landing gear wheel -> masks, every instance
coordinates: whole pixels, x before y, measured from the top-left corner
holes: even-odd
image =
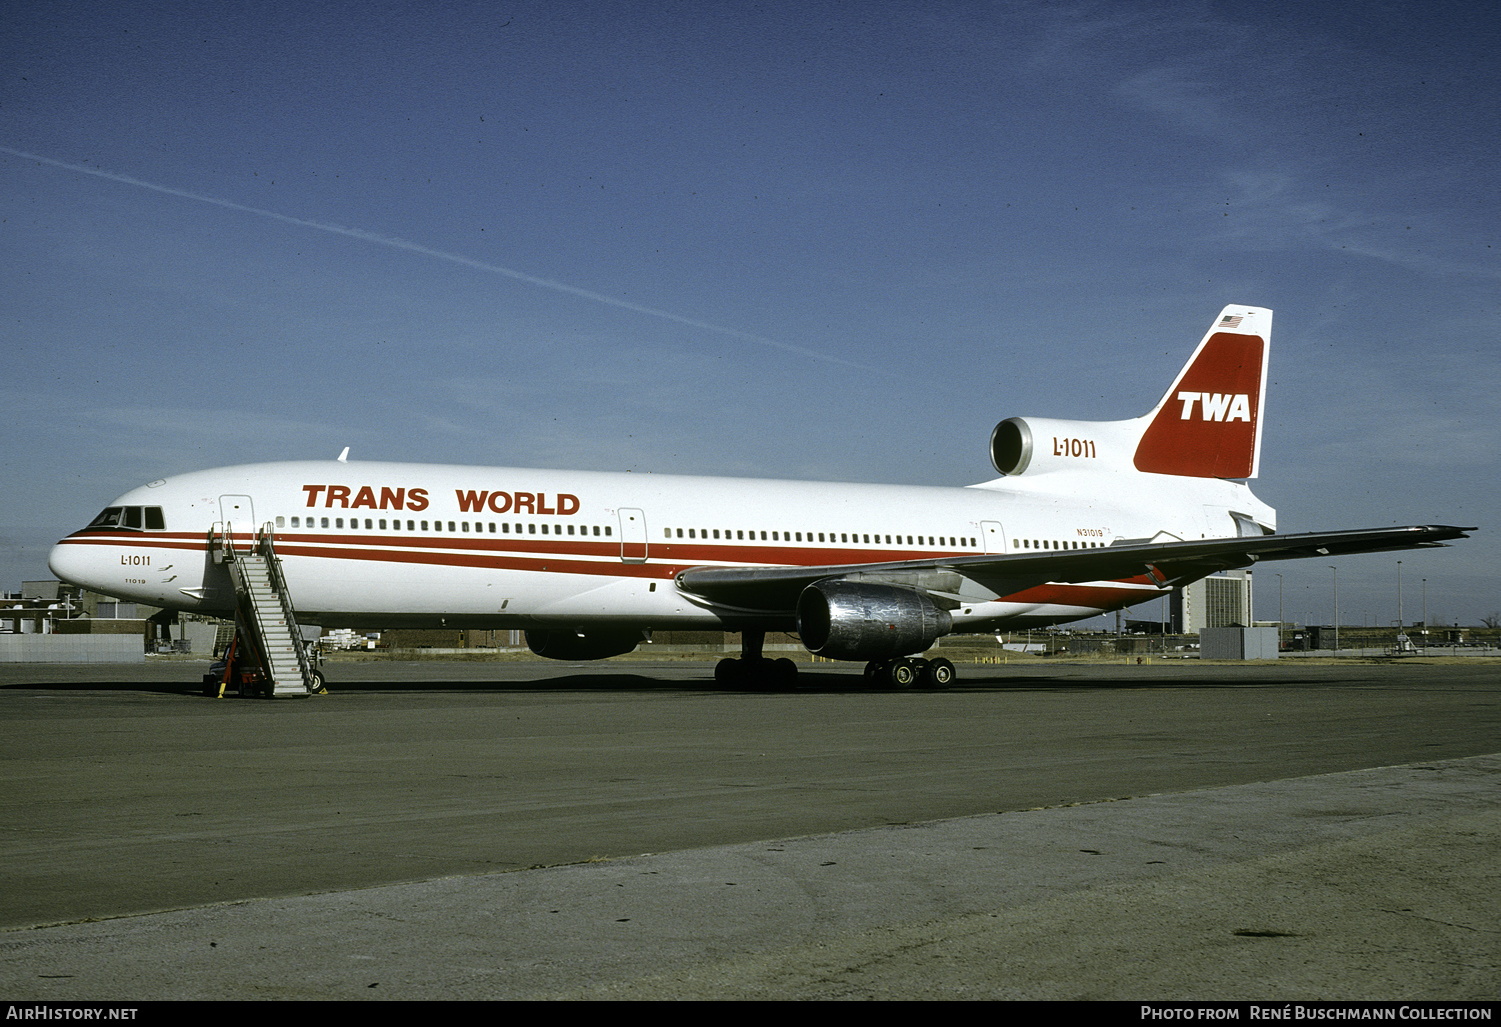
[[[899,690],[910,689],[917,680],[917,669],[914,665],[914,661],[906,659],[899,659],[892,661],[887,672],[887,679],[892,687]]]
[[[926,689],[937,689],[946,687],[953,682],[955,675],[955,669],[951,662],[940,657],[927,662],[920,675],[919,686]]]
[[[321,671],[313,671],[310,676],[311,678],[311,684],[309,690],[310,694],[326,694],[325,678]]]
[[[745,688],[761,691],[776,691],[791,687],[795,683],[797,672],[796,666],[791,660],[783,658],[775,660],[766,658],[747,661],[741,659],[742,669],[741,683]]]
[[[723,658],[715,667],[715,682],[722,687],[731,687],[739,683],[742,677],[740,661],[733,658]]]

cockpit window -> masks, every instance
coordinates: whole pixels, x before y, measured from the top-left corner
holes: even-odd
[[[163,507],[106,507],[87,527],[91,529],[105,529],[122,528],[138,530],[165,530]]]

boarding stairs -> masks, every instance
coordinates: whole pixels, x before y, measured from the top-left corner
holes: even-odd
[[[215,535],[217,546],[214,556],[227,566],[237,596],[236,623],[240,651],[251,653],[267,682],[266,697],[304,696],[318,690],[320,685],[298,629],[290,596],[273,543],[274,525],[270,521],[260,527],[252,541],[242,536],[237,542],[231,523],[225,521]]]

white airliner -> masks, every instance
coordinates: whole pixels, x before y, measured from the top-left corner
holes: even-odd
[[[867,662],[870,676],[889,685],[941,685],[954,677],[951,663],[918,658],[939,636],[1073,621],[1150,600],[1216,571],[1275,560],[1439,546],[1474,529],[1432,525],[1275,536],[1275,513],[1241,481],[1258,475],[1272,311],[1233,305],[1223,310],[1154,410],[1141,418],[1101,422],[1012,417],[998,423],[989,443],[998,478],[962,489],[327,460],[246,465],[179,475],[151,482],[114,500],[91,524],[58,542],[48,561],[56,577],[118,598],[183,611],[233,617],[237,595],[214,546],[269,529],[298,622],[333,627],[523,628],[535,653],[563,660],[598,659],[629,652],[655,629],[721,629],[743,632],[742,659],[723,661],[716,675],[722,682],[783,683],[795,672],[790,661],[761,658],[765,631],[797,632],[808,651],[831,658]]]

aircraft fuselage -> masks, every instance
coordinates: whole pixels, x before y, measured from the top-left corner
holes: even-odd
[[[249,465],[178,475],[128,492],[109,504],[120,524],[97,524],[66,537],[54,549],[50,565],[58,577],[119,598],[182,611],[228,616],[235,602],[227,571],[214,560],[209,536],[225,526],[244,539],[267,521],[274,525],[276,550],[300,621],[326,626],[519,628],[614,623],[661,629],[737,627],[770,619],[711,603],[675,587],[676,576],[686,568],[874,564],[1105,547],[1122,539],[1227,537],[1238,533],[1234,513],[1274,528],[1274,513],[1237,481],[1087,469],[1003,478],[968,489],[410,464],[317,461]],[[1013,624],[1064,622],[1158,597],[1164,591],[1147,578],[1121,581],[1044,585],[1005,597],[966,580],[953,613],[955,631],[981,631]],[[792,631],[786,616],[765,627]]]

